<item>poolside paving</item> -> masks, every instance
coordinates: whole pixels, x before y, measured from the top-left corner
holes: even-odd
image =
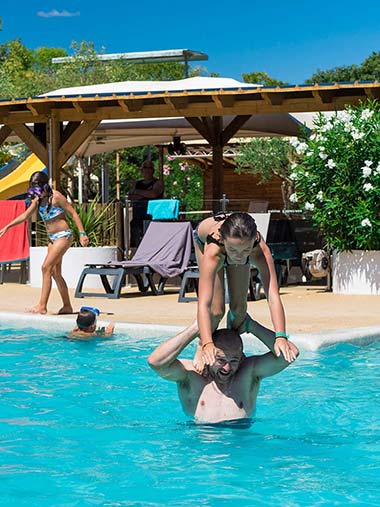
[[[380,323],[380,296],[344,295],[337,295],[330,292],[325,292],[323,287],[307,285],[281,287],[281,296],[286,312],[288,333],[294,334],[322,333],[331,330],[337,330],[367,327],[378,327]],[[123,289],[121,298],[114,300],[99,297],[79,299],[74,297],[74,290],[70,290],[74,311],[78,311],[81,306],[86,304],[100,308],[102,320],[120,322],[188,326],[196,316],[197,302],[178,303],[178,287],[168,287],[166,293],[161,296],[152,296],[139,293],[136,288]],[[0,311],[22,313],[39,301],[40,289],[16,283],[4,283],[0,288]],[[265,325],[272,327],[267,303],[264,298],[259,301],[248,302],[248,310],[252,316]],[[54,312],[60,308],[60,299],[57,290],[53,288],[49,304],[49,311]]]

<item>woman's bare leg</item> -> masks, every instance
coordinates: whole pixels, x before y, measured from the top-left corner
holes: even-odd
[[[60,238],[53,243],[49,243],[48,248],[48,252],[41,268],[42,272],[42,289],[39,303],[30,309],[31,313],[47,314],[47,303],[51,292],[52,282],[52,276],[53,270],[56,264],[61,261],[64,254],[70,246],[72,241],[71,238]]]
[[[229,316],[230,324],[232,329],[238,329],[245,319],[247,312],[247,298],[249,286],[250,265],[231,265],[226,268],[230,301],[230,307]]]

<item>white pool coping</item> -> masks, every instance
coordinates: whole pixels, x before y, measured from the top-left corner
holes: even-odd
[[[349,343],[355,345],[364,346],[374,342],[380,341],[380,326],[369,326],[365,327],[348,328],[336,330],[327,330],[323,333],[295,334],[291,336],[291,340],[302,350],[306,350],[313,351],[340,343]],[[68,332],[75,326],[76,315],[68,316],[43,315],[26,313],[0,312],[0,327],[3,321],[10,324],[14,328],[37,327],[42,330],[54,331],[56,330],[62,333]],[[128,338],[140,339],[149,338],[158,338],[174,335],[183,329],[183,326],[137,323],[115,322],[115,333],[128,335]],[[106,325],[110,322],[106,320],[97,320],[100,326]],[[243,335],[245,341],[251,342],[248,335]]]

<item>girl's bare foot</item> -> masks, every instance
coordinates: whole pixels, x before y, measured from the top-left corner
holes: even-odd
[[[47,309],[46,307],[39,304],[36,305],[28,310],[27,311],[31,313],[47,314]]]
[[[55,314],[60,315],[71,314],[73,313],[73,309],[71,305],[69,306],[64,306]]]
[[[193,361],[193,365],[196,371],[200,374],[202,374],[204,370],[205,366],[205,364],[202,357],[202,349],[200,341],[198,343],[196,352]]]

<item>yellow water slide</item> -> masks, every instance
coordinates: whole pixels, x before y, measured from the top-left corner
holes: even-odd
[[[28,188],[28,183],[31,176],[34,172],[43,170],[45,166],[35,154],[31,154],[8,174],[1,176],[1,170],[0,173],[0,200],[4,200],[25,193]]]

